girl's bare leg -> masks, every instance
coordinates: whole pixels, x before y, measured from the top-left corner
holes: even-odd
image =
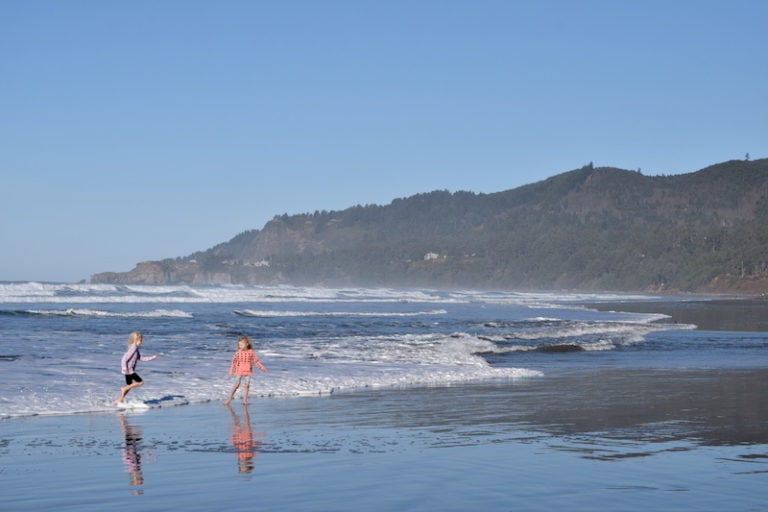
[[[244,405],[248,404],[249,384],[245,383],[243,388],[242,401]]]
[[[239,381],[236,381],[231,391],[229,396],[224,402],[225,405],[228,405],[233,399],[236,392],[239,387]]]
[[[125,386],[121,388],[121,393],[120,395],[116,401],[116,403],[122,403],[125,397],[130,390],[137,387],[141,386],[144,382],[133,382],[133,383]]]

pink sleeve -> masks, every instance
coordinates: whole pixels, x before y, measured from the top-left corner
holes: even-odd
[[[237,351],[233,356],[231,362],[228,372],[229,375],[233,375],[235,368],[237,353]]]
[[[255,351],[253,353],[253,363],[263,372],[267,372],[267,370],[263,364],[262,364]]]

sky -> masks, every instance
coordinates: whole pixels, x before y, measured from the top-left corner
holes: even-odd
[[[638,170],[647,175],[690,173],[727,160],[768,158],[768,2],[761,0],[386,0],[247,0],[134,0],[130,2],[94,0],[0,0],[0,281],[78,282],[102,271],[130,271],[138,262],[185,256],[226,241],[243,231],[260,228],[276,215],[342,210],[357,205],[380,204],[434,190],[492,193],[522,186],[589,164]]]

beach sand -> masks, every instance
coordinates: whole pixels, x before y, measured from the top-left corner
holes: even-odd
[[[643,313],[659,313],[668,315],[672,322],[696,325],[699,330],[720,330],[750,332],[763,332],[768,331],[768,298],[764,297],[734,298],[725,298],[704,300],[693,297],[689,300],[679,300],[643,302],[639,301],[617,302],[605,302],[590,304],[589,307],[601,311],[619,311]]]
[[[764,371],[644,371],[595,371],[501,384],[342,393],[320,397],[251,399],[251,405],[211,403],[136,411],[0,420],[0,509],[4,511],[203,510],[399,511],[598,510],[764,510],[768,500],[764,485],[768,476],[768,373]]]

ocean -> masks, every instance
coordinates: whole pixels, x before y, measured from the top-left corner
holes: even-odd
[[[665,323],[662,315],[596,311],[584,305],[596,301],[617,300],[618,296],[551,294],[294,288],[155,286],[122,286],[79,284],[9,283],[0,285],[0,366],[3,376],[0,391],[0,417],[109,411],[122,379],[119,365],[130,331],[144,333],[143,355],[159,354],[158,360],[138,364],[138,372],[145,380],[145,386],[128,396],[161,407],[222,399],[230,385],[226,375],[238,335],[248,335],[270,373],[255,375],[252,396],[283,397],[351,392],[372,388],[406,388],[539,379],[581,367],[637,368],[657,365],[663,355],[664,363],[690,366],[692,355],[702,367],[723,366],[721,352],[692,347],[690,332],[696,326]],[[743,338],[736,351],[750,347]]]
[[[169,443],[169,417],[200,425],[231,420],[221,404],[232,384],[226,373],[239,335],[248,335],[268,372],[254,374],[248,407],[237,411],[259,415],[262,481],[280,480],[261,492],[262,508],[285,509],[285,488],[297,471],[311,478],[291,493],[297,510],[436,510],[485,510],[612,509],[758,510],[768,502],[764,484],[768,468],[768,350],[766,305],[761,299],[623,294],[224,286],[152,286],[0,282],[0,451],[8,466],[0,466],[0,479],[25,476],[24,458],[40,446],[92,456],[94,465],[118,466],[103,447],[125,448],[113,417],[118,414],[125,430],[126,419],[113,403],[123,382],[119,364],[131,331],[143,332],[142,354],[160,356],[137,367],[146,384],[128,394],[130,405],[150,411],[126,417],[136,428],[156,431],[151,443],[158,465],[180,449]],[[41,434],[84,419],[94,431],[82,440],[73,428],[68,440],[46,445]],[[209,451],[231,456],[231,449],[196,432],[185,465]],[[397,487],[371,507],[360,489],[374,489],[384,479]],[[154,483],[164,482],[167,504],[178,503],[179,495],[177,476],[154,477]],[[40,497],[31,489],[6,510],[38,509]],[[109,502],[149,511],[165,502],[125,503],[115,498]],[[346,477],[344,487],[327,483],[324,467]],[[462,495],[446,501],[439,497],[446,484]],[[73,497],[72,509],[89,510],[89,503]],[[355,453],[376,464],[354,462]],[[263,465],[271,454],[282,462]],[[219,496],[220,506],[236,505]]]

